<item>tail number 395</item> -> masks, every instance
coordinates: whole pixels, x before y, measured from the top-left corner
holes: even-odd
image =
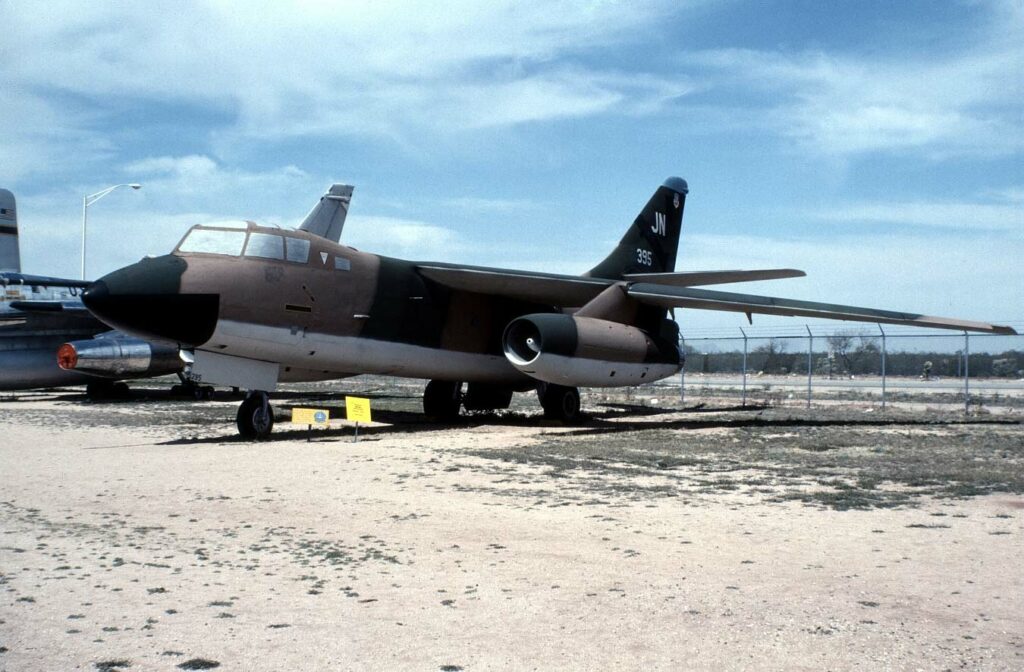
[[[646,266],[651,266],[653,262],[653,255],[652,251],[647,249],[637,248],[636,251],[636,259],[639,264]]]

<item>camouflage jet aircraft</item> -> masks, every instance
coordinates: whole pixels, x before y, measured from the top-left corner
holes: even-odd
[[[580,413],[579,386],[632,386],[677,374],[683,364],[677,323],[667,318],[667,309],[676,307],[823,318],[1014,334],[1008,327],[914,314],[699,289],[703,285],[803,276],[800,270],[674,272],[687,186],[686,181],[672,176],[658,188],[612,252],[588,273],[576,276],[402,260],[362,252],[338,243],[351,189],[341,195],[334,186],[297,230],[282,230],[243,221],[194,226],[170,255],[146,259],[105,276],[84,291],[84,304],[107,324],[140,337],[179,346],[193,380],[250,389],[236,416],[240,434],[249,438],[267,437],[275,419],[267,397],[279,381],[326,380],[367,373],[429,379],[423,399],[425,414],[438,419],[452,419],[463,406],[468,410],[508,408],[513,392],[536,389],[546,415],[572,422]],[[74,369],[73,357],[62,364]]]

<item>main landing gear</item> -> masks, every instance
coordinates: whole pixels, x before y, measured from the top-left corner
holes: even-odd
[[[462,399],[462,382],[431,380],[427,385],[424,392],[423,401],[424,412],[428,419],[435,422],[451,422],[458,417]]]
[[[437,422],[451,422],[457,418],[461,407],[469,411],[489,411],[507,409],[510,405],[514,391],[511,387],[473,382],[469,383],[464,394],[462,390],[463,384],[459,382],[436,380],[430,380],[424,392],[424,412],[428,419]]]
[[[545,418],[559,420],[568,423],[578,422],[581,418],[581,403],[578,388],[561,386],[552,384],[542,384],[538,389],[538,396],[544,411]]]
[[[461,406],[469,411],[505,409],[509,407],[514,389],[470,382],[467,392],[463,395],[461,382],[431,380],[425,388],[423,400],[424,414],[433,422],[451,422],[458,418]],[[537,389],[545,418],[557,420],[568,423],[578,422],[581,418],[581,406],[578,388],[542,383]]]
[[[238,430],[241,437],[248,440],[260,440],[268,438],[273,428],[274,422],[273,410],[269,402],[268,393],[261,391],[251,391],[239,407],[236,418]]]

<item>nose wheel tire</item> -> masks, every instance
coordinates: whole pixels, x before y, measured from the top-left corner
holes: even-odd
[[[260,440],[268,438],[273,428],[274,422],[273,410],[265,393],[256,393],[247,397],[239,407],[236,419],[239,433],[243,439],[252,440]]]
[[[437,422],[449,422],[458,418],[462,397],[461,391],[462,383],[449,381],[431,380],[427,385],[424,392],[423,403],[424,412],[428,419]]]
[[[537,391],[544,411],[544,416],[549,419],[559,420],[568,423],[578,422],[581,418],[581,405],[579,392],[577,388],[548,384]]]

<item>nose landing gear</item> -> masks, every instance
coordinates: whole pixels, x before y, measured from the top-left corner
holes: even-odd
[[[266,392],[256,390],[249,393],[239,407],[236,418],[238,430],[241,437],[248,440],[262,440],[268,438],[273,428],[274,422],[274,413],[269,401],[269,397]]]

